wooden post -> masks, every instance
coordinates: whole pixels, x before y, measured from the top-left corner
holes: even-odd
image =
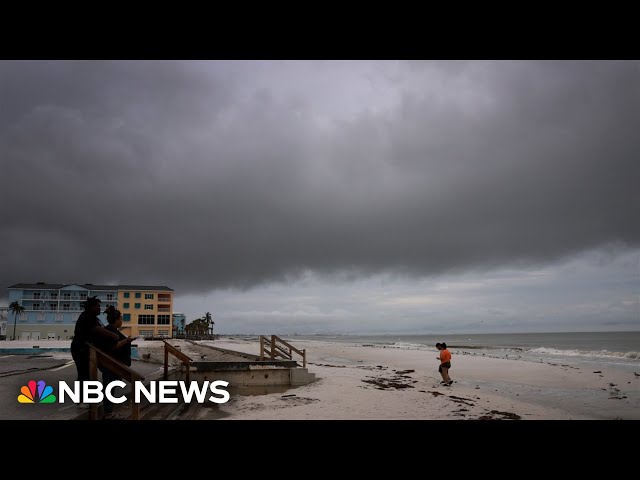
[[[303,349],[303,368],[306,368],[306,349]]]
[[[88,347],[90,348],[89,361],[89,376],[90,380],[98,380],[97,371],[97,353],[93,347]],[[98,408],[96,403],[90,403],[89,414],[89,420],[97,420],[97,408]],[[85,395],[85,389],[83,386],[82,391]]]
[[[167,345],[165,342],[164,349],[164,374],[163,378],[165,381],[168,380],[168,364],[169,354]]]
[[[264,336],[262,335],[260,335],[260,361],[263,361],[264,359]]]
[[[273,360],[275,359],[275,335],[271,335],[271,351],[270,355],[272,361]]]

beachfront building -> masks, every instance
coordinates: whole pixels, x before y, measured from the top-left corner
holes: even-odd
[[[173,312],[173,334],[184,334],[184,330],[186,323],[186,314],[179,312]]]
[[[2,340],[6,339],[6,333],[8,318],[9,308],[5,306],[6,307],[0,307],[0,340]]]
[[[119,285],[67,284],[51,284],[40,282],[33,284],[22,283],[9,286],[9,303],[16,301],[25,308],[24,312],[17,317],[15,339],[34,340],[48,339],[67,340],[72,338],[76,321],[83,309],[82,304],[87,298],[95,296],[101,300],[102,311],[107,305],[113,305],[123,313],[123,334],[128,335],[146,337],[163,337],[170,338],[172,331],[171,324],[173,305],[173,290],[165,286]],[[7,338],[13,337],[13,322],[9,320],[7,328]],[[105,315],[101,313],[100,318],[103,324],[107,324]],[[9,312],[10,320],[14,319],[13,314]]]

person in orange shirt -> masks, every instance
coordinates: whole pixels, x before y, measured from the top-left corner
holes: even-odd
[[[441,362],[438,370],[441,374],[444,381],[440,382],[446,386],[450,386],[453,382],[450,377],[448,372],[451,367],[451,354],[447,348],[446,343],[437,343],[436,347],[440,352],[439,356],[435,357]]]

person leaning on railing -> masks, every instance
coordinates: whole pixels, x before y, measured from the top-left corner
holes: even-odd
[[[100,342],[117,342],[119,339],[118,335],[104,328],[98,317],[100,311],[101,301],[95,297],[90,297],[83,304],[84,311],[80,315],[76,323],[74,331],[74,336],[71,345],[71,351],[72,357],[76,365],[80,387],[81,397],[82,399],[83,384],[82,382],[90,380],[89,365],[89,347],[88,343]]]
[[[111,340],[103,347],[105,352],[119,362],[127,366],[131,366],[131,343],[138,337],[128,337],[122,334],[119,330],[122,326],[122,313],[111,305],[104,310],[107,316],[108,325],[104,328],[118,336],[118,340],[114,342]],[[113,413],[113,404],[105,395],[104,402],[104,419],[114,419],[123,418]],[[108,369],[102,369],[103,385],[106,387],[111,382],[122,379],[121,377]]]

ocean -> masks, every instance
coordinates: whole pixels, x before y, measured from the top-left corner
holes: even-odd
[[[435,342],[445,342],[453,354],[458,350],[503,357],[507,355],[523,360],[557,359],[573,363],[604,363],[621,366],[640,368],[640,332],[568,332],[564,333],[477,334],[433,335],[295,335],[286,337],[293,341],[298,339],[333,342],[343,342],[391,348],[416,349],[435,349]]]

